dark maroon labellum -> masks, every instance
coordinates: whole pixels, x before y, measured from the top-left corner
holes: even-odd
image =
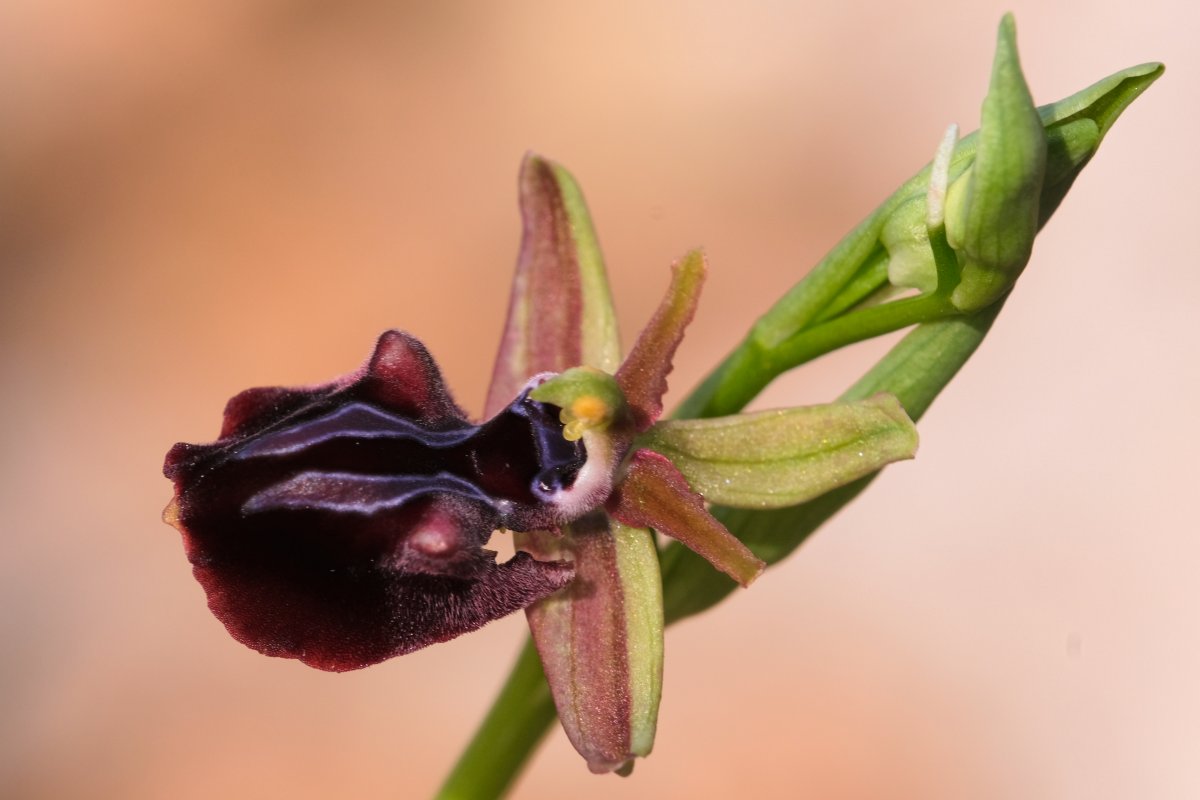
[[[238,640],[268,655],[297,658],[316,668],[339,671],[358,668],[460,635],[540,599],[566,584],[574,574],[570,564],[540,562],[523,553],[500,565],[483,546],[495,528],[550,529],[562,521],[559,506],[587,461],[582,443],[565,441],[557,407],[529,400],[525,391],[487,423],[473,426],[450,398],[434,361],[416,338],[391,330],[381,336],[369,363],[359,372],[331,384],[299,389],[251,389],[229,401],[220,440],[208,445],[177,444],[168,454],[164,471],[176,484],[176,497],[167,514],[184,535],[185,548],[214,613]]]

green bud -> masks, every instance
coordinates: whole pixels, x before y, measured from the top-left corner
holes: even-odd
[[[1009,290],[1029,259],[1039,222],[1038,208],[1046,167],[1046,138],[1041,120],[1020,69],[1015,40],[1015,26],[1010,14],[1001,21],[989,91],[983,103],[978,149],[969,173],[950,185],[947,197],[946,228],[948,241],[958,254],[961,267],[961,279],[951,297],[954,306],[968,313],[991,304]]]
[[[963,266],[963,285],[951,296],[955,306],[968,311],[987,305],[1010,287],[1026,261],[1034,231],[1044,225],[1062,201],[1077,176],[1096,153],[1105,134],[1128,105],[1164,71],[1161,63],[1144,64],[1118,72],[1067,98],[1038,108],[1036,117],[1044,133],[1044,172],[1037,182],[1038,145],[1026,89],[1019,70],[1009,17],[1002,23],[991,88],[984,106],[983,128],[959,141],[950,164],[946,219],[948,237]],[[923,190],[929,175],[928,169],[908,183],[882,207],[878,241],[887,253],[887,277],[891,285],[931,292],[937,288],[936,268],[925,224],[926,194]],[[1033,184],[1039,187],[1034,198]]]
[[[888,251],[887,272],[889,282],[896,286],[916,289],[922,292],[933,292],[937,287],[937,274],[926,225],[926,196],[920,195],[909,198],[887,219],[880,233],[880,242]]]

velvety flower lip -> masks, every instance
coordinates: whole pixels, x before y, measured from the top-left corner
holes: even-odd
[[[602,475],[598,485],[576,487],[588,461],[585,445],[566,439],[557,408],[529,399],[529,388],[544,379],[539,376],[506,407],[482,425],[472,425],[451,398],[431,357],[417,339],[396,330],[383,333],[370,360],[360,371],[328,384],[296,389],[270,388],[246,390],[228,402],[220,439],[208,445],[178,444],[169,452],[163,472],[175,482],[176,495],[164,516],[183,533],[186,551],[213,611],[236,639],[268,655],[296,658],[311,666],[336,671],[358,668],[459,635],[525,606],[565,585],[575,574],[571,563],[538,561],[523,553],[500,565],[483,546],[495,528],[553,528],[581,504],[595,504],[594,494],[609,492]]]

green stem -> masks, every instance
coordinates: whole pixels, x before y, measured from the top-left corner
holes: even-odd
[[[854,311],[802,331],[773,348],[765,349],[753,339],[746,339],[675,413],[677,418],[695,418],[721,416],[736,413],[778,376],[820,356],[849,345],[918,324],[961,314],[941,291],[935,293],[895,301]]]
[[[508,678],[491,709],[436,796],[440,800],[487,800],[500,797],[506,792],[556,717],[555,707],[536,650],[528,638]]]
[[[883,287],[888,285],[888,265],[889,255],[885,247],[879,246],[864,263],[855,276],[829,304],[814,318],[813,322],[823,322],[840,315],[867,299]]]
[[[771,351],[768,360],[768,368],[776,376],[840,348],[924,322],[929,322],[959,313],[942,294],[929,294],[895,301],[855,311],[815,326],[798,334]],[[745,403],[736,409],[718,410],[712,416],[737,412]]]

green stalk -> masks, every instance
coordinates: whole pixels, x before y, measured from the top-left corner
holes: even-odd
[[[747,340],[702,387],[698,395],[703,400],[698,405],[689,398],[676,413],[676,418],[697,418],[721,416],[737,413],[779,375],[840,348],[918,324],[961,314],[949,301],[948,296],[939,292],[861,309],[818,324],[767,350],[755,346],[752,340]]]
[[[457,762],[436,796],[440,800],[482,800],[501,797],[509,788],[556,717],[555,707],[538,656],[531,639],[527,638],[510,675],[472,740]]]

